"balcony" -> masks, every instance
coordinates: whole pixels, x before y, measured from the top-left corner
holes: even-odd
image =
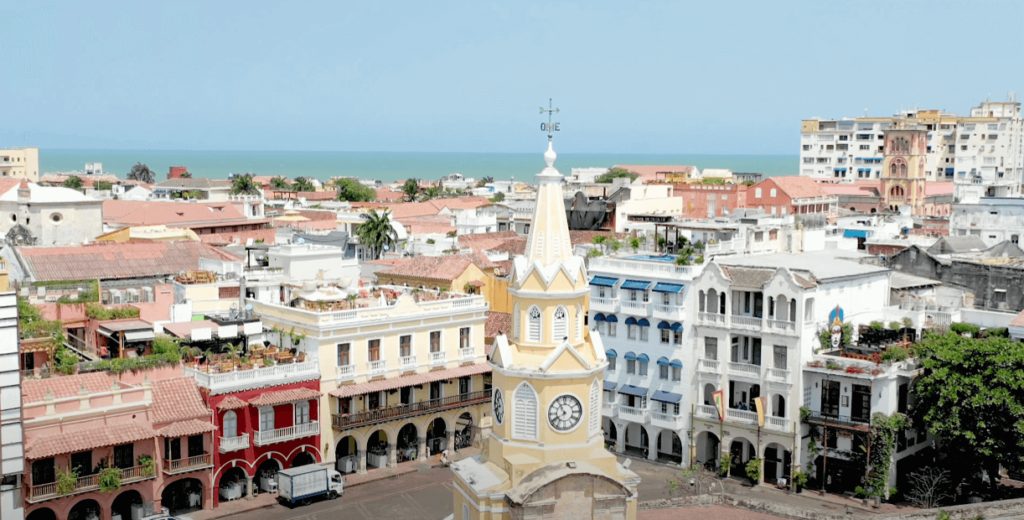
[[[430,352],[430,364],[433,368],[433,366],[444,365],[446,362],[446,351],[441,351],[439,352]]]
[[[697,364],[697,371],[701,373],[720,375],[721,373],[721,361],[715,360],[700,358]]]
[[[651,412],[651,425],[668,428],[675,430],[680,430],[683,426],[683,417],[675,415],[658,412]]]
[[[796,335],[796,323],[791,321],[773,320],[769,319],[767,322],[768,329],[772,332],[790,335]]]
[[[608,401],[602,403],[602,415],[606,417],[615,417],[615,413],[617,405],[613,402],[606,402]]]
[[[225,393],[252,388],[302,380],[306,378],[311,379],[321,379],[318,360],[311,360],[299,363],[282,363],[269,367],[247,370],[240,370],[222,373],[210,373],[190,367],[184,367],[184,374],[195,379],[199,386],[210,390],[215,394]]]
[[[174,460],[164,459],[163,472],[167,475],[171,475],[209,468],[213,467],[211,454],[203,454],[196,456]]]
[[[611,313],[615,313],[619,312],[619,300],[616,298],[610,298],[590,297],[590,309],[596,312]]]
[[[753,425],[757,425],[757,416],[756,412],[729,408],[726,411],[726,418],[731,421],[744,424]]]
[[[646,422],[649,414],[649,410],[633,407],[621,404],[618,407],[618,416],[621,418],[640,423]]]
[[[417,367],[417,359],[415,355],[408,356],[402,356],[400,362],[402,371],[415,370]]]
[[[789,419],[781,417],[766,416],[765,421],[765,427],[777,431],[788,432],[790,428]]]
[[[650,276],[669,277],[679,279],[691,279],[693,275],[698,273],[698,268],[694,266],[682,266],[660,261],[646,261],[630,260],[602,257],[590,259],[590,272],[605,271],[619,274],[626,273],[633,273]]]
[[[468,348],[459,348],[460,358],[462,362],[472,362],[476,357],[476,352],[475,348],[470,347]]]
[[[729,375],[732,376],[755,381],[760,381],[761,375],[761,366],[746,363],[730,362],[729,365]]]
[[[654,306],[654,312],[653,317],[661,319],[677,321],[684,319],[684,306],[658,304]]]
[[[648,302],[636,301],[623,301],[621,304],[621,312],[636,316],[643,316],[645,317],[650,316],[650,306]]]
[[[287,320],[298,324],[322,328],[343,326],[361,322],[388,322],[392,311],[393,303],[383,306],[377,304],[375,300],[367,303],[367,307],[326,312],[292,307],[285,305],[270,303],[250,299],[246,302],[253,304],[255,315],[272,317],[276,320]],[[420,302],[416,303],[425,314],[437,314],[458,312],[463,313],[480,311],[488,309],[488,304],[483,296],[467,296],[450,294],[445,299]]]
[[[767,368],[765,374],[765,379],[769,381],[781,382],[784,383],[791,384],[789,379],[790,373],[788,370],[775,368]]]
[[[247,433],[240,436],[232,437],[220,437],[218,451],[221,453],[225,453],[249,448],[250,444],[249,434]]]
[[[370,361],[368,364],[368,370],[371,377],[375,376],[379,376],[383,375],[386,371],[386,360],[379,360],[375,361]]]
[[[870,412],[864,416],[849,416],[828,414],[817,411],[812,411],[804,418],[804,422],[842,427],[863,431],[868,431],[870,428]]]
[[[27,486],[27,492],[24,499],[30,503],[34,503],[66,496],[57,492],[57,482],[32,486]],[[147,475],[143,466],[121,469],[121,486],[149,479],[155,478],[155,470]],[[100,490],[98,474],[78,477],[71,495]]]
[[[339,382],[344,381],[351,380],[355,379],[356,375],[355,365],[348,364],[350,365],[342,365],[336,367],[336,376]]]
[[[319,435],[320,431],[319,421],[311,421],[311,422],[288,427],[270,430],[254,432],[256,446],[265,446],[271,444],[288,441],[295,439]]]
[[[701,418],[706,419],[717,421],[719,420],[719,416],[716,407],[711,405],[696,405],[696,415]]]
[[[726,325],[725,315],[721,314],[704,312],[698,312],[698,321],[703,325],[722,327]]]
[[[381,423],[432,413],[440,411],[483,403],[491,401],[491,390],[483,390],[416,403],[389,407],[350,414],[332,414],[332,427],[337,430],[346,430],[352,428]]]
[[[762,327],[762,320],[763,319],[751,316],[746,316],[732,315],[730,318],[730,323],[733,328],[761,331]]]

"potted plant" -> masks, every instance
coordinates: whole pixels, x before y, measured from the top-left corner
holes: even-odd
[[[121,487],[121,470],[117,468],[104,468],[99,472],[98,477],[101,492],[111,492],[119,490]]]
[[[754,486],[758,485],[761,475],[761,461],[757,458],[753,458],[746,464],[745,471],[747,475],[751,480],[751,485]]]
[[[793,471],[792,476],[793,484],[795,485],[796,493],[801,493],[803,489],[806,485],[808,477],[807,474],[801,471]]]
[[[270,367],[274,365],[274,361],[269,358],[265,358],[261,361],[263,362],[263,366],[268,367]]]
[[[720,467],[722,476],[726,477],[728,476],[732,466],[732,455],[729,453],[723,453],[721,456]]]
[[[142,474],[147,477],[153,476],[155,473],[155,469],[154,460],[151,456],[147,455],[142,455],[137,458],[137,463],[142,469]]]
[[[56,489],[58,494],[63,495],[69,495],[74,491],[77,484],[78,474],[74,469],[68,468],[66,471],[58,472],[57,477]]]

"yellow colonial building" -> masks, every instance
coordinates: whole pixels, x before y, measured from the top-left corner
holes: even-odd
[[[547,166],[536,178],[540,187],[525,255],[514,258],[510,293],[513,306],[513,324],[510,336],[497,336],[491,358],[493,392],[490,412],[491,430],[482,438],[480,455],[454,463],[454,519],[519,519],[542,518],[577,519],[632,519],[636,517],[638,475],[619,464],[615,456],[604,448],[601,426],[602,375],[607,363],[599,334],[584,327],[586,299],[589,289],[584,259],[573,255],[562,197],[562,176],[553,166],[556,157],[550,145],[544,156]]]

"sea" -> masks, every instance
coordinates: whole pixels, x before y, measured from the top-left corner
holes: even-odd
[[[325,151],[197,151],[139,150],[40,149],[40,171],[44,173],[82,171],[86,162],[101,162],[105,173],[125,177],[133,165],[142,162],[156,173],[159,181],[165,178],[170,166],[185,166],[195,177],[226,178],[232,173],[244,173],[291,178],[302,176],[326,180],[333,176],[351,176],[388,182],[413,178],[432,180],[456,172],[475,179],[489,176],[497,180],[508,180],[513,177],[529,183],[544,166],[542,153],[375,152]],[[736,172],[761,173],[767,176],[798,175],[798,155],[727,155],[602,153],[598,154],[559,153],[555,166],[566,176],[576,167],[610,167],[617,164],[644,165],[691,165],[701,168],[724,168]]]

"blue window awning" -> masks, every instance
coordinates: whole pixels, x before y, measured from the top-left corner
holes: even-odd
[[[644,362],[649,362],[649,357],[645,354],[639,354],[641,355],[637,356],[637,361]]]
[[[670,330],[672,326],[668,323],[664,321],[663,321],[658,324],[657,328],[660,330]]]
[[[665,356],[661,357],[657,360],[657,365],[662,366],[667,366],[671,363],[669,361]]]
[[[597,286],[612,287],[618,282],[617,278],[598,276],[596,276],[590,281],[590,285]]]
[[[637,359],[635,354],[634,353],[630,351],[625,354],[624,357],[627,360],[635,360]]]
[[[648,394],[648,389],[631,385],[625,385],[619,389],[619,392],[624,394],[631,395],[637,397],[644,397]]]
[[[658,282],[652,290],[656,292],[671,293],[676,293],[680,292],[683,288],[683,286],[679,284],[674,284]]]
[[[612,358],[617,357],[617,352],[613,349],[609,349],[604,353],[606,353],[606,357]]]
[[[642,318],[637,321],[637,325],[638,325],[642,327],[650,327],[650,323],[646,318]]]
[[[602,322],[606,320],[604,315],[602,313],[598,313],[594,316],[593,320],[596,322]]]
[[[682,330],[683,328],[682,324],[680,323],[673,323],[671,326],[671,330],[676,331]]]
[[[605,317],[605,321],[609,323],[617,323],[618,321],[616,316],[612,314],[610,314]]]
[[[606,390],[611,391],[615,389],[617,385],[617,382],[603,381],[603,389]]]
[[[682,368],[682,363],[679,359],[674,359],[670,362],[670,366],[676,368]]]
[[[868,238],[869,234],[869,230],[861,230],[845,229],[844,232],[844,237],[849,238]]]
[[[628,325],[633,325],[637,324],[637,320],[633,317],[627,317],[626,321],[625,319],[625,324]]]
[[[946,168],[945,171],[945,173],[950,175],[954,173],[954,168]]]
[[[622,289],[633,290],[646,290],[650,286],[651,282],[646,281],[632,280],[626,280],[621,287]]]
[[[659,391],[655,391],[652,397],[653,400],[664,402],[673,403],[677,403],[681,402],[682,396],[679,394],[669,392]]]

